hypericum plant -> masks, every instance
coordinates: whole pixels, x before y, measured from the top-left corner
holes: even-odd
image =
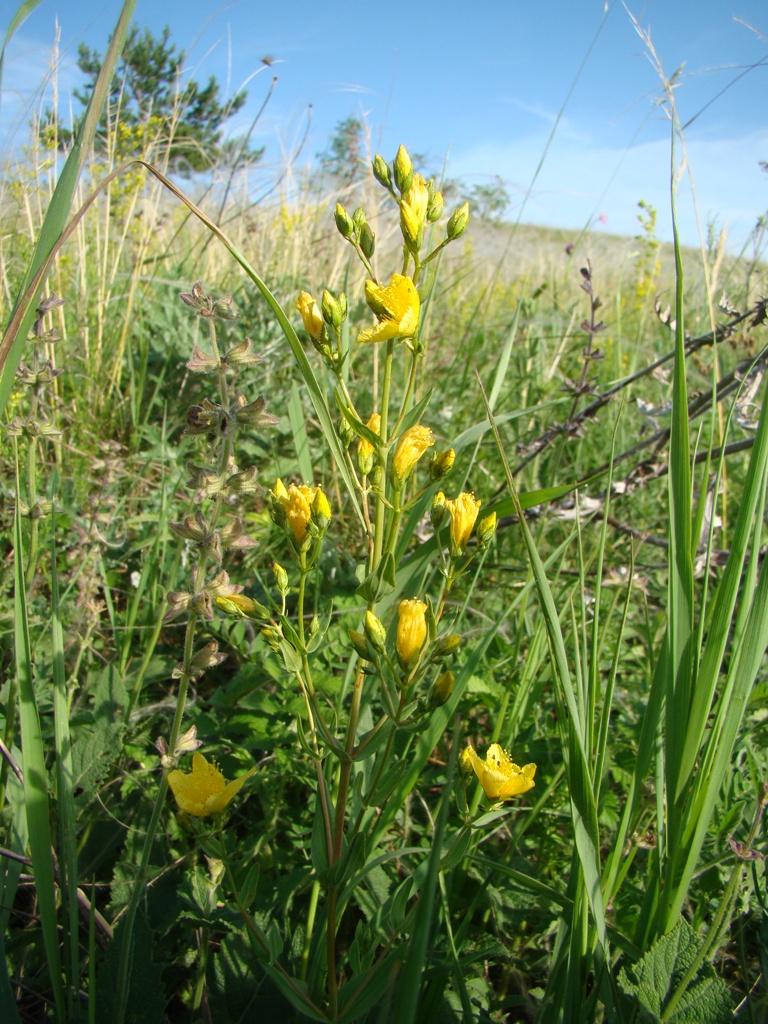
[[[190,592],[169,595],[170,616],[185,610],[189,615],[187,650],[196,616],[220,611],[256,622],[267,647],[278,656],[301,697],[304,711],[297,717],[298,755],[313,766],[317,789],[312,845],[311,895],[296,969],[280,954],[284,942],[298,929],[247,910],[249,899],[230,868],[226,837],[206,841],[206,853],[225,862],[228,879],[264,969],[296,1008],[316,1019],[356,1020],[383,997],[399,964],[419,969],[397,997],[415,1002],[431,918],[423,889],[417,902],[411,877],[397,886],[375,922],[357,927],[352,951],[342,960],[340,938],[357,889],[389,854],[384,847],[416,781],[403,773],[421,741],[431,750],[437,740],[427,738],[436,710],[451,700],[455,677],[449,666],[461,643],[448,595],[474,559],[484,556],[497,528],[495,512],[478,520],[480,503],[471,492],[448,488],[456,454],[451,448],[429,454],[436,440],[426,420],[429,395],[417,397],[417,370],[423,354],[422,309],[432,284],[427,272],[440,251],[465,231],[470,213],[466,203],[448,219],[444,236],[433,245],[429,237],[443,213],[443,199],[434,182],[417,173],[402,145],[392,166],[376,155],[372,171],[398,209],[403,244],[401,265],[382,281],[373,270],[374,236],[362,207],[350,214],[337,204],[334,221],[367,273],[363,293],[376,322],[358,331],[355,346],[384,348],[381,387],[358,398],[350,384],[346,294],[324,291],[320,302],[304,291],[295,303],[309,338],[333,379],[340,416],[332,442],[344,455],[340,475],[351,484],[344,505],[357,513],[363,543],[351,554],[357,561],[361,611],[357,628],[339,628],[330,603],[320,615],[309,601],[311,575],[321,572],[321,550],[327,536],[339,523],[339,513],[318,481],[275,482],[267,497],[288,560],[272,564],[274,591],[270,607],[246,595],[223,574],[205,585],[203,568],[210,529],[190,518],[175,529],[200,544],[201,562]],[[465,783],[474,770],[491,800],[506,800],[534,786],[535,764],[519,768],[496,742],[482,761],[470,746],[459,765]],[[182,807],[219,810],[243,779],[229,785],[198,756],[191,776],[173,771],[171,781]],[[439,866],[463,853],[476,823],[460,785],[458,802],[463,821],[456,837],[445,845],[443,836],[451,786],[442,800],[441,827],[432,848],[424,847],[419,872],[428,872],[433,893]],[[437,590],[430,594],[401,567],[418,522],[428,516],[440,572]],[[316,682],[317,652],[340,642],[346,649],[346,675],[336,702]],[[194,467],[199,494],[217,494],[227,473]],[[196,407],[193,423],[203,431],[220,430],[222,409]],[[194,658],[188,653],[179,674],[184,685]],[[179,757],[176,728],[166,757]],[[455,774],[458,747],[455,743],[447,781]],[[196,300],[203,315],[215,310]],[[421,851],[402,850],[407,859]],[[191,368],[204,360],[197,352]]]

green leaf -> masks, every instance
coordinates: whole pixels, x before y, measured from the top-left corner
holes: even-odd
[[[687,921],[683,919],[671,932],[661,937],[643,958],[637,964],[622,969],[618,978],[618,986],[639,1008],[643,1022],[667,1022],[671,1024],[728,1024],[733,1020],[734,1008],[724,982],[717,976],[710,962],[704,962],[670,1014],[664,1012],[670,999],[701,947],[701,942]]]
[[[356,592],[359,597],[369,603],[372,602],[376,603],[382,598],[393,592],[396,584],[395,563],[392,552],[387,550],[376,569],[363,580]]]
[[[15,520],[14,583],[14,640],[19,706],[19,715],[27,824],[38,910],[58,1020],[65,1020],[65,1005],[62,985],[58,924],[53,866],[48,773],[45,764],[45,748],[33,683],[33,668],[24,572],[24,547],[17,496]],[[16,495],[20,492],[17,462],[16,477]]]
[[[411,426],[418,424],[432,397],[433,389],[430,389],[420,401],[409,412],[403,419],[398,436],[402,436]]]
[[[319,876],[328,871],[329,863],[328,844],[321,799],[319,793],[315,795],[315,811],[312,830],[311,849],[312,866]]]
[[[77,801],[80,806],[90,803],[121,754],[124,729],[122,711],[128,700],[123,683],[116,666],[110,665],[103,669],[96,678],[93,690],[94,697],[87,727],[75,729],[72,750],[72,774],[77,793]]]
[[[304,413],[298,386],[294,380],[292,387],[291,394],[287,404],[289,419],[293,435],[300,475],[307,484],[312,485],[314,476]]]

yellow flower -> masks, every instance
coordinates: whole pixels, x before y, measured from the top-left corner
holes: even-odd
[[[409,599],[399,602],[399,616],[396,639],[396,648],[403,665],[407,666],[413,657],[420,651],[427,637],[427,627],[425,616],[427,605],[416,599]]]
[[[321,340],[324,323],[322,315],[318,306],[312,295],[302,290],[299,294],[296,304],[296,308],[302,318],[305,329],[310,336],[317,341]]]
[[[510,757],[497,742],[489,747],[485,760],[481,759],[470,744],[466,754],[488,798],[494,800],[505,800],[524,793],[534,787],[536,764],[528,764],[521,768],[512,762]]]
[[[418,292],[410,277],[393,274],[387,287],[382,287],[369,280],[366,283],[366,300],[380,321],[376,326],[362,331],[358,337],[358,342],[378,342],[398,337],[405,338],[414,336],[418,328],[420,305]]]
[[[445,504],[451,516],[450,531],[451,556],[456,557],[464,552],[469,540],[482,502],[475,499],[473,493],[467,492],[461,492],[455,500],[447,499]]]
[[[399,440],[394,453],[393,467],[396,482],[402,482],[410,473],[427,448],[434,445],[434,437],[430,429],[421,425],[414,425],[407,430]]]
[[[168,782],[178,805],[181,810],[195,817],[202,817],[221,813],[228,805],[239,791],[247,779],[257,770],[254,766],[247,773],[228,783],[213,761],[208,762],[202,754],[195,752],[192,758],[192,773],[186,773],[178,769],[171,771],[168,776]]]
[[[282,481],[278,478],[272,492],[282,507],[297,543],[301,543],[306,533],[311,514],[312,504],[318,489],[312,486],[291,484],[287,490]]]
[[[421,243],[424,225],[426,221],[429,198],[429,190],[421,174],[414,174],[410,188],[403,197],[400,208],[400,215],[401,231],[406,242],[412,247],[418,247]]]
[[[358,463],[360,471],[364,476],[370,473],[373,466],[375,452],[372,444],[364,438],[361,437],[358,442],[357,451]],[[375,434],[380,435],[381,423],[381,416],[377,413],[373,413],[370,417],[366,425]]]

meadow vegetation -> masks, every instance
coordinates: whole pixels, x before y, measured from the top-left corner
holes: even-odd
[[[614,1021],[720,1022],[768,1020],[768,905],[763,856],[768,789],[767,720],[768,573],[763,526],[768,475],[768,424],[763,397],[767,276],[759,247],[733,257],[715,233],[700,253],[658,243],[653,209],[641,206],[636,239],[482,222],[416,171],[406,150],[367,157],[367,172],[342,181],[284,166],[268,188],[224,165],[193,181],[168,178],[172,141],[165,121],[130,136],[144,160],[118,165],[127,143],[93,146],[64,198],[61,162],[39,134],[6,165],[0,189],[3,443],[0,449],[0,642],[2,1021]],[[55,205],[66,237],[42,249]],[[100,110],[81,129],[93,142]]]

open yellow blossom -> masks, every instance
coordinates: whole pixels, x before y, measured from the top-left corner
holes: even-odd
[[[296,307],[302,318],[305,329],[310,336],[317,341],[321,339],[324,323],[322,315],[318,306],[312,295],[306,292],[302,291],[297,298]]]
[[[195,752],[192,758],[192,771],[188,774],[176,768],[168,774],[168,782],[180,810],[196,817],[204,817],[222,812],[237,794],[247,779],[257,770],[254,766],[247,773],[228,783],[214,761],[208,762],[202,754]]]
[[[287,488],[279,478],[271,491],[285,511],[286,518],[291,527],[295,539],[299,544],[304,539],[311,514],[312,506],[317,491],[316,487],[292,484]]]
[[[532,763],[521,767],[513,763],[509,755],[497,742],[489,747],[485,760],[481,759],[470,744],[467,749],[467,757],[488,798],[494,800],[505,800],[524,793],[533,788],[536,765]]]
[[[368,475],[373,467],[374,457],[375,452],[372,444],[366,439],[361,437],[358,442],[357,451],[358,463],[360,470],[363,475]],[[380,435],[381,425],[381,416],[377,413],[373,413],[370,417],[366,425],[375,434]]]
[[[403,664],[407,666],[410,661],[421,649],[427,637],[427,626],[425,616],[427,605],[417,599],[407,599],[400,602],[398,609],[399,613],[396,640],[396,646],[398,654]]]
[[[426,450],[435,443],[432,431],[427,427],[420,425],[414,425],[405,432],[400,439],[395,449],[393,464],[394,475],[397,483],[402,482],[410,473]]]
[[[365,282],[366,300],[380,322],[375,326],[362,331],[358,337],[358,342],[380,342],[398,337],[403,338],[413,337],[416,333],[419,320],[420,302],[417,289],[410,277],[393,274],[387,287],[382,287],[369,280]]]
[[[447,499],[445,505],[449,512],[451,518],[450,527],[451,554],[455,557],[463,553],[468,543],[476,521],[481,502],[475,499],[472,492],[461,492],[455,500]]]

